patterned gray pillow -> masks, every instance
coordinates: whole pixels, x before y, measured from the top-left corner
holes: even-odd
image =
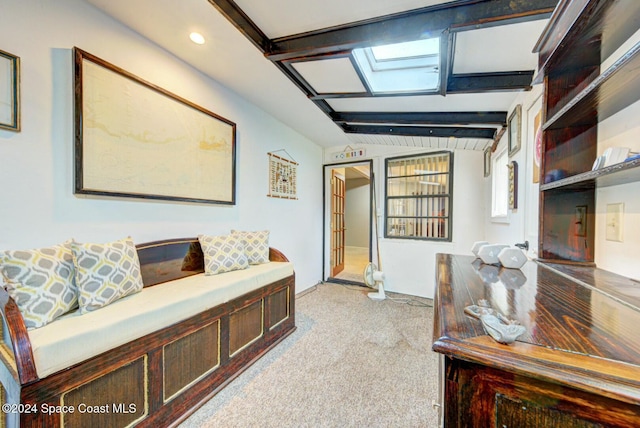
[[[202,248],[204,256],[205,275],[213,275],[226,272],[248,268],[249,264],[241,239],[237,236],[232,235],[226,236],[214,236],[200,235],[198,238]]]
[[[269,231],[267,230],[250,232],[252,231],[238,231],[232,230],[232,235],[239,236],[244,246],[248,260],[251,265],[261,264],[269,262]]]
[[[76,274],[76,282],[79,292],[79,305],[81,313],[86,313],[103,307],[121,298],[142,290],[143,285],[137,251],[131,237],[121,240],[104,244],[87,243],[81,244],[75,242],[71,243],[71,247]]]
[[[30,250],[21,250],[5,251],[0,254],[0,270],[4,279],[8,293],[16,303],[21,312],[27,329],[34,329],[44,326],[58,317],[78,307],[77,289],[74,279],[74,267],[69,243],[65,243],[46,248]]]

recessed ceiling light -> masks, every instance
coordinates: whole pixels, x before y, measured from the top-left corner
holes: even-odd
[[[189,36],[192,41],[197,44],[201,44],[200,45],[205,43],[205,39],[203,35],[197,32],[191,32]]]

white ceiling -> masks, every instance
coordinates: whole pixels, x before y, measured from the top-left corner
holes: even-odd
[[[240,95],[315,142],[326,147],[356,143],[375,144],[438,146],[454,143],[447,138],[363,136],[346,134],[242,34],[206,0],[85,0]],[[270,39],[447,2],[439,0],[235,0],[239,6]],[[455,49],[454,71],[458,73],[533,70],[537,59],[531,51],[547,20],[539,20],[518,24],[492,27],[458,33]],[[445,96],[343,98],[326,100],[337,111],[508,111],[518,92],[495,92],[480,94],[453,94]],[[299,63],[299,67],[321,85],[330,86],[325,76],[331,76],[334,70],[324,73]],[[490,141],[473,139],[469,141],[458,141],[454,146],[482,151]],[[191,31],[201,32],[208,42],[197,46],[187,38]],[[345,64],[342,60],[330,64],[342,75]]]
[[[269,38],[276,38],[334,26],[414,9],[446,3],[451,0],[324,0],[237,0],[236,4],[246,13]]]

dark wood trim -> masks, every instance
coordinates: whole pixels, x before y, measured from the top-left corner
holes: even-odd
[[[440,67],[440,95],[446,96],[448,89],[448,84],[450,76],[453,71],[453,64],[455,55],[456,35],[457,33],[447,30],[441,35],[440,58],[441,62]]]
[[[262,31],[237,4],[232,0],[208,0],[210,4],[216,8],[231,23],[264,54],[270,52],[272,49],[270,40]]]
[[[438,126],[434,127],[420,126],[366,125],[356,125],[342,124],[341,127],[345,133],[360,134],[372,134],[413,136],[436,137],[443,137],[491,139],[495,138],[496,128],[455,127],[450,127]]]
[[[533,69],[528,71],[515,71],[488,73],[453,74],[448,76],[447,87],[447,93],[473,93],[499,91],[503,91],[530,90],[534,73]]]
[[[272,39],[272,50],[265,56],[273,61],[298,58],[368,46],[374,43],[378,44],[400,42],[421,39],[426,34],[438,35],[451,27],[466,27],[481,28],[506,20],[536,20],[551,13],[556,5],[557,0],[497,0],[489,1],[466,0],[451,3],[447,3],[352,23],[335,27],[294,35]]]
[[[4,287],[0,287],[0,314],[14,348],[15,365],[17,366],[16,381],[22,384],[32,382],[38,379],[31,345],[28,333],[18,306],[5,289]],[[7,365],[4,360],[7,369],[11,369],[11,364]]]
[[[527,71],[514,71],[483,73],[455,74],[449,74],[446,78],[446,85],[442,85],[446,94],[474,93],[478,93],[502,91],[527,91],[531,89],[534,72],[532,69]],[[309,97],[313,100],[324,99],[347,98],[385,97],[396,96],[442,95],[442,90],[438,91],[391,92],[379,93],[330,93],[316,94]],[[442,74],[443,82],[446,74]]]
[[[326,93],[320,94],[310,97],[312,101],[329,99],[346,98],[369,98],[392,97],[415,96],[421,96],[440,95],[439,90],[430,90],[428,91],[397,92],[372,93],[374,92],[350,93]]]
[[[337,123],[356,123],[377,124],[384,123],[426,125],[433,125],[437,124],[450,125],[487,124],[506,125],[507,112],[503,111],[489,111],[485,112],[335,112],[331,114],[331,118]]]
[[[324,100],[320,99],[316,100],[312,100],[316,106],[330,118],[333,113],[335,113],[335,112],[331,106]]]

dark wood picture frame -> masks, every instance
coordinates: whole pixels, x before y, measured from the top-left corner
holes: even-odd
[[[16,132],[20,132],[20,58],[7,52],[0,50],[0,83],[3,87],[0,93],[6,93],[7,98],[0,100],[0,106],[5,106],[0,111],[0,129],[3,129]],[[5,76],[5,71],[8,71],[8,75]]]
[[[491,173],[491,159],[492,147],[491,145],[485,149],[483,154],[484,170],[484,177],[489,177]]]
[[[521,136],[522,132],[521,127],[522,105],[518,104],[509,117],[508,122],[508,156],[511,157],[520,150],[521,146]]]
[[[183,98],[163,89],[76,47],[74,53],[75,187],[75,194],[234,205],[236,189],[236,124]]]

